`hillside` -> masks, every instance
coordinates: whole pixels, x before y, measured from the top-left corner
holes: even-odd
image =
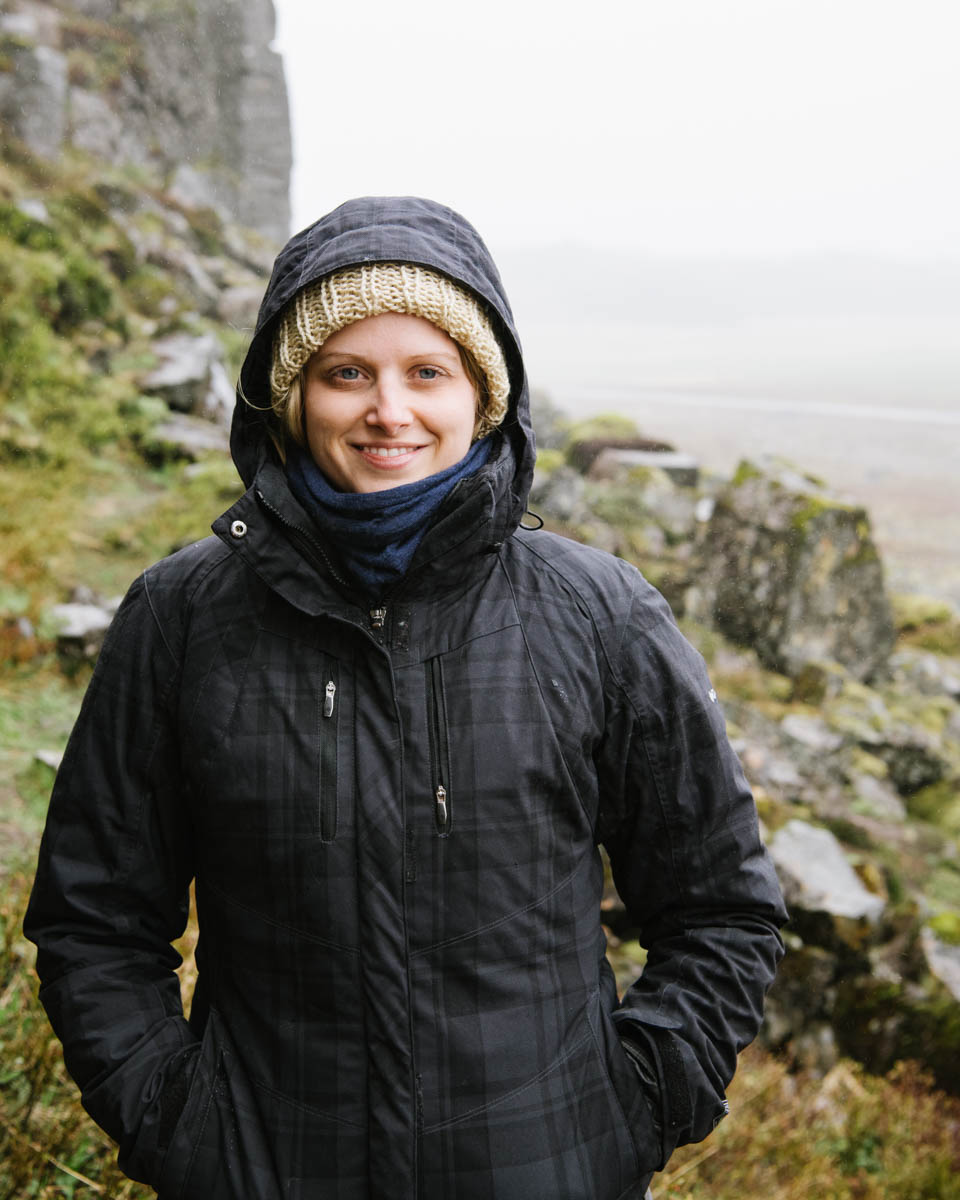
[[[809,574],[827,582],[840,558],[860,572],[852,589],[821,587],[831,604],[793,632],[788,649],[756,612],[750,626],[729,617],[749,610],[749,596],[731,592],[718,563],[744,550],[762,569],[764,587],[781,587],[776,564],[793,560],[767,526],[773,475],[765,465],[745,465],[732,480],[702,475],[681,481],[656,466],[601,462],[583,445],[638,432],[617,420],[571,428],[540,402],[538,423],[543,443],[533,504],[552,527],[630,558],[662,587],[707,660],[791,895],[790,947],[760,1048],[749,1054],[731,1092],[733,1115],[707,1144],[678,1154],[658,1186],[658,1197],[725,1200],[732,1196],[959,1197],[960,1186],[960,998],[946,982],[960,946],[960,621],[949,607],[912,597],[888,603],[866,513],[833,503],[808,477],[789,476],[791,543],[809,548]],[[4,121],[0,152],[0,998],[0,1196],[67,1197],[93,1191],[123,1200],[148,1194],[116,1174],[112,1149],[81,1111],[38,1003],[30,949],[20,936],[20,921],[53,774],[83,693],[110,605],[147,563],[208,532],[209,523],[240,491],[225,445],[233,385],[274,249],[269,223],[255,230],[230,219],[224,196],[186,192],[171,149],[147,163],[97,153],[64,135],[51,154],[31,130]],[[134,21],[176,20],[177,4],[91,3],[71,7],[100,72],[119,54],[136,63]],[[33,15],[46,42],[12,32],[4,14],[0,78],[19,55],[64,51],[64,33],[42,25],[49,4],[19,4],[12,15]],[[644,955],[612,890],[603,902],[612,960],[621,981],[642,967]],[[843,605],[866,591],[877,601],[863,610],[856,656],[845,651]],[[845,913],[816,890],[818,853],[843,876]],[[836,629],[829,663],[810,650],[816,621]],[[64,60],[74,88],[92,67],[71,42]],[[190,997],[193,930],[184,941],[183,994]],[[107,72],[95,94],[119,104]],[[216,6],[184,6],[197,21]],[[162,53],[148,38],[145,63]]]

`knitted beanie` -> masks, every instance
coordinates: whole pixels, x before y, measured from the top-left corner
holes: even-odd
[[[407,263],[370,263],[340,271],[302,289],[284,309],[275,333],[270,381],[274,405],[281,406],[293,381],[306,361],[333,333],[362,319],[388,312],[424,317],[446,333],[471,354],[485,376],[488,394],[479,414],[477,437],[483,437],[499,425],[506,414],[510,385],[504,356],[487,317],[476,299],[449,279],[420,266]]]

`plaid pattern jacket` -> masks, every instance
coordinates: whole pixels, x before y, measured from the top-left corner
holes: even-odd
[[[662,599],[628,563],[550,534],[519,529],[534,459],[518,345],[496,272],[473,229],[449,211],[419,200],[352,202],[294,240],[278,260],[243,376],[244,395],[262,401],[272,321],[298,287],[348,263],[373,259],[423,262],[454,277],[488,303],[509,356],[514,410],[492,459],[451,494],[393,593],[366,602],[344,583],[331,550],[292,496],[272,452],[265,413],[238,404],[233,455],[250,487],[205,540],[150,568],[131,588],[110,632],[57,779],[26,929],[39,948],[40,992],[88,1111],[119,1143],[121,1167],[169,1200],[610,1200],[638,1196],[678,1143],[704,1137],[720,1117],[738,1051],[755,1035],[780,949],[780,892],[758,836],[756,813],[700,659],[680,635]],[[650,949],[644,974],[619,1001],[603,954],[600,841],[607,846],[619,889]],[[184,929],[188,883],[195,878],[200,921],[199,981],[188,1021],[182,1013],[172,940]],[[645,1092],[620,1037],[641,1046],[659,1078],[659,1097]]]

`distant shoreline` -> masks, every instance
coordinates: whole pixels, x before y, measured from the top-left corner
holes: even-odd
[[[634,419],[645,434],[665,439],[698,457],[705,469],[729,476],[741,458],[772,454],[790,459],[801,469],[822,478],[832,492],[867,509],[885,563],[890,589],[938,595],[960,609],[960,411],[926,406],[912,410],[904,406],[755,395],[728,392],[598,385],[589,389],[552,388],[549,396],[565,412],[584,416],[612,410]]]
[[[724,411],[736,410],[767,413],[783,416],[822,416],[861,421],[866,419],[908,424],[937,425],[960,427],[960,411],[943,408],[916,408],[885,404],[828,401],[740,394],[718,391],[663,388],[599,386],[590,389],[587,404],[592,408],[594,404],[634,407],[638,404],[666,404],[697,408],[706,407]],[[563,408],[562,397],[558,396]]]

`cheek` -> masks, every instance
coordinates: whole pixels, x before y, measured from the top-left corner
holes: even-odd
[[[458,395],[450,413],[448,432],[450,436],[460,442],[464,442],[468,445],[472,442],[477,425],[479,412],[479,398],[472,384]]]
[[[352,415],[342,396],[317,387],[308,387],[304,403],[304,419],[308,436],[330,436],[349,426],[353,419]]]

